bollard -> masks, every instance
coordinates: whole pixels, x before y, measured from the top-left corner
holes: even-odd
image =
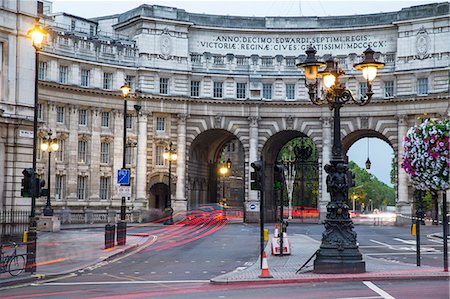
[[[105,225],[105,249],[108,249],[114,247],[115,243],[115,225],[112,225],[109,224]]]
[[[119,221],[117,224],[117,245],[122,246],[126,244],[126,232],[127,228],[126,223],[125,221]]]

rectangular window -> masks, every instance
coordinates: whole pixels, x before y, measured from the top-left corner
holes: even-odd
[[[261,58],[261,65],[264,66],[272,66],[273,64],[273,58]]]
[[[90,33],[89,31],[90,36],[94,36],[95,32],[95,28],[94,25],[90,25]]]
[[[43,106],[42,104],[38,104],[38,113],[37,117],[38,115],[38,120],[43,120]]]
[[[366,95],[367,89],[367,82],[361,82],[359,86],[360,96],[364,97]]]
[[[286,98],[290,100],[294,100],[295,98],[295,84],[286,84]]]
[[[245,99],[246,97],[246,88],[247,84],[245,83],[237,83],[236,88],[236,97],[239,99]]]
[[[78,162],[82,163],[86,163],[87,161],[87,141],[81,140],[79,140],[78,143]]]
[[[128,114],[127,113],[126,124],[126,128],[128,129],[132,129],[133,119],[132,115]]]
[[[85,200],[87,196],[87,177],[85,176],[78,176],[77,181],[77,198],[80,200]]]
[[[216,98],[222,98],[223,96],[223,82],[214,82],[213,87],[213,97]]]
[[[101,156],[100,163],[109,163],[110,159],[110,145],[111,144],[102,142],[101,145]]]
[[[133,92],[134,91],[136,90],[136,78],[135,76],[127,75],[125,79],[125,83],[126,81]]]
[[[159,132],[165,132],[165,118],[163,117],[157,117],[156,127],[156,131]]]
[[[101,177],[100,180],[100,199],[102,200],[106,200],[110,198],[110,177]]]
[[[76,26],[76,21],[72,19],[71,22],[71,29],[72,31],[75,30]]]
[[[272,84],[263,84],[263,98],[266,99],[272,99]]]
[[[417,81],[418,91],[418,95],[427,95],[428,93],[428,79],[426,78],[419,78]]]
[[[87,110],[85,109],[80,109],[79,111],[78,109],[79,116],[79,120],[78,124],[81,126],[86,126],[87,124]]]
[[[295,66],[295,58],[286,58],[285,63],[286,61],[286,66],[291,67]]]
[[[60,200],[64,198],[65,184],[65,176],[63,175],[56,175],[55,178],[55,198],[56,200]]]
[[[199,97],[200,83],[200,81],[191,81],[191,96],[194,97]]]
[[[65,153],[65,140],[59,139],[58,140],[59,147],[57,152],[56,150],[56,153],[57,161],[62,162],[64,161]]]
[[[112,82],[113,74],[111,73],[104,73],[103,76],[103,89],[111,90],[112,88]]]
[[[385,81],[384,84],[384,89],[385,95],[384,93],[385,98],[389,98],[394,97],[394,81]]]
[[[90,81],[90,70],[84,69],[83,69],[81,71],[81,86],[85,87],[89,87]]]
[[[68,66],[60,66],[59,69],[59,83],[63,84],[67,84],[68,82]]]
[[[102,112],[101,121],[101,127],[106,128],[110,127],[109,126],[110,113],[108,112]]]
[[[220,56],[214,56],[213,59],[213,63],[216,65],[223,65],[224,63],[224,57]]]
[[[160,94],[168,94],[169,92],[169,79],[167,78],[160,78]]]
[[[125,163],[128,164],[133,164],[133,159],[134,147],[130,146],[128,146],[126,147],[125,158]]]
[[[46,80],[47,70],[47,62],[39,62],[38,75],[38,79],[41,80]]]
[[[164,166],[164,160],[163,155],[165,147],[163,146],[158,145],[157,147],[156,145],[156,150],[155,165],[158,166]]]
[[[56,118],[56,122],[60,124],[64,124],[64,107],[57,107],[56,114],[57,112]]]

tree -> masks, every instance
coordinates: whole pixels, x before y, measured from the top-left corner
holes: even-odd
[[[380,208],[384,207],[388,205],[395,205],[395,190],[379,180],[373,175],[369,173],[364,169],[360,168],[354,161],[350,161],[349,165],[349,169],[356,175],[356,182],[355,187],[349,188],[349,199],[350,203],[353,199],[352,197],[356,195],[358,206],[363,202],[365,207],[369,207],[371,200],[373,208]]]

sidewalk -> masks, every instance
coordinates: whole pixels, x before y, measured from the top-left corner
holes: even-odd
[[[211,279],[212,283],[220,284],[250,282],[255,283],[289,283],[337,281],[385,280],[386,279],[421,279],[443,277],[450,277],[448,272],[444,272],[442,268],[436,268],[424,266],[420,267],[410,264],[374,258],[364,255],[363,258],[366,263],[366,272],[358,274],[316,274],[312,272],[314,258],[296,275],[297,270],[319,249],[320,242],[302,234],[294,234],[288,236],[291,243],[292,254],[284,256],[274,256],[270,255],[270,246],[265,247],[268,259],[269,270],[273,278],[259,278],[258,276],[261,272],[259,259],[251,266],[243,270],[237,270]]]
[[[6,286],[15,284],[24,283],[40,279],[62,275],[92,267],[101,265],[114,258],[134,251],[152,240],[148,234],[141,234],[128,231],[127,238],[125,246],[118,246],[108,249],[104,249],[104,231],[87,226],[87,228],[80,227],[56,232],[38,232],[37,251],[36,272],[32,275],[28,273],[23,273],[16,277],[11,277],[8,272],[0,274],[0,288]],[[17,253],[25,253],[25,247],[22,247]]]

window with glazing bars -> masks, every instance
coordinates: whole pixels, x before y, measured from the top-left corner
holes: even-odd
[[[236,88],[236,97],[240,99],[245,99],[246,97],[246,88],[247,84],[245,83],[237,83]]]
[[[110,144],[108,143],[102,142],[101,144],[101,148],[100,163],[109,163],[110,157]]]
[[[223,96],[223,82],[214,82],[213,87],[213,97],[216,98],[222,98]]]
[[[112,82],[113,74],[111,73],[104,73],[103,76],[103,89],[111,90],[112,88]]]
[[[163,155],[165,148],[164,146],[158,145],[157,147],[156,145],[155,161],[155,165],[158,166],[162,166],[166,165],[164,163]]]
[[[426,78],[420,78],[417,80],[418,90],[418,95],[424,95],[428,94],[428,79]]]
[[[63,84],[67,84],[68,82],[68,66],[60,66],[59,69],[59,83]]]
[[[78,124],[81,126],[86,126],[87,124],[87,110],[85,109],[82,109],[78,110],[79,117],[79,121]]]
[[[286,98],[291,100],[295,99],[295,84],[286,84]]]
[[[64,161],[65,155],[65,140],[63,139],[58,139],[58,141],[57,141],[59,145],[58,151],[56,151],[56,155],[57,161],[62,162]]]
[[[385,81],[384,84],[384,95],[386,98],[390,98],[394,96],[394,81]]]
[[[169,79],[167,78],[160,78],[160,93],[163,94],[168,94],[169,92]]]
[[[78,162],[82,163],[86,163],[87,161],[87,141],[81,140],[79,140],[78,143]]]
[[[86,199],[87,191],[87,177],[85,176],[78,176],[77,181],[77,198],[80,200],[84,200]]]
[[[359,86],[360,96],[363,97],[366,95],[367,89],[367,82],[360,82]]]
[[[41,80],[46,80],[47,70],[47,62],[39,62],[38,75],[38,79]]]
[[[64,122],[64,107],[57,107],[56,110],[56,122],[60,124],[63,124]]]
[[[84,69],[83,69],[81,71],[81,86],[85,87],[89,87],[90,79],[90,70]]]
[[[110,177],[100,177],[100,199],[105,200],[106,200],[110,198]]]
[[[265,84],[267,83],[263,84],[263,98],[266,99],[272,99],[272,84]]]
[[[58,173],[55,177],[55,199],[60,200],[64,198],[65,184],[65,176],[63,175],[58,175]]]
[[[157,117],[156,122],[156,131],[159,132],[164,132],[165,130],[165,118],[163,117]]]
[[[108,112],[102,112],[101,119],[101,127],[108,128],[109,126],[110,113]]]
[[[191,81],[191,96],[194,97],[199,97],[200,83],[200,81]]]

